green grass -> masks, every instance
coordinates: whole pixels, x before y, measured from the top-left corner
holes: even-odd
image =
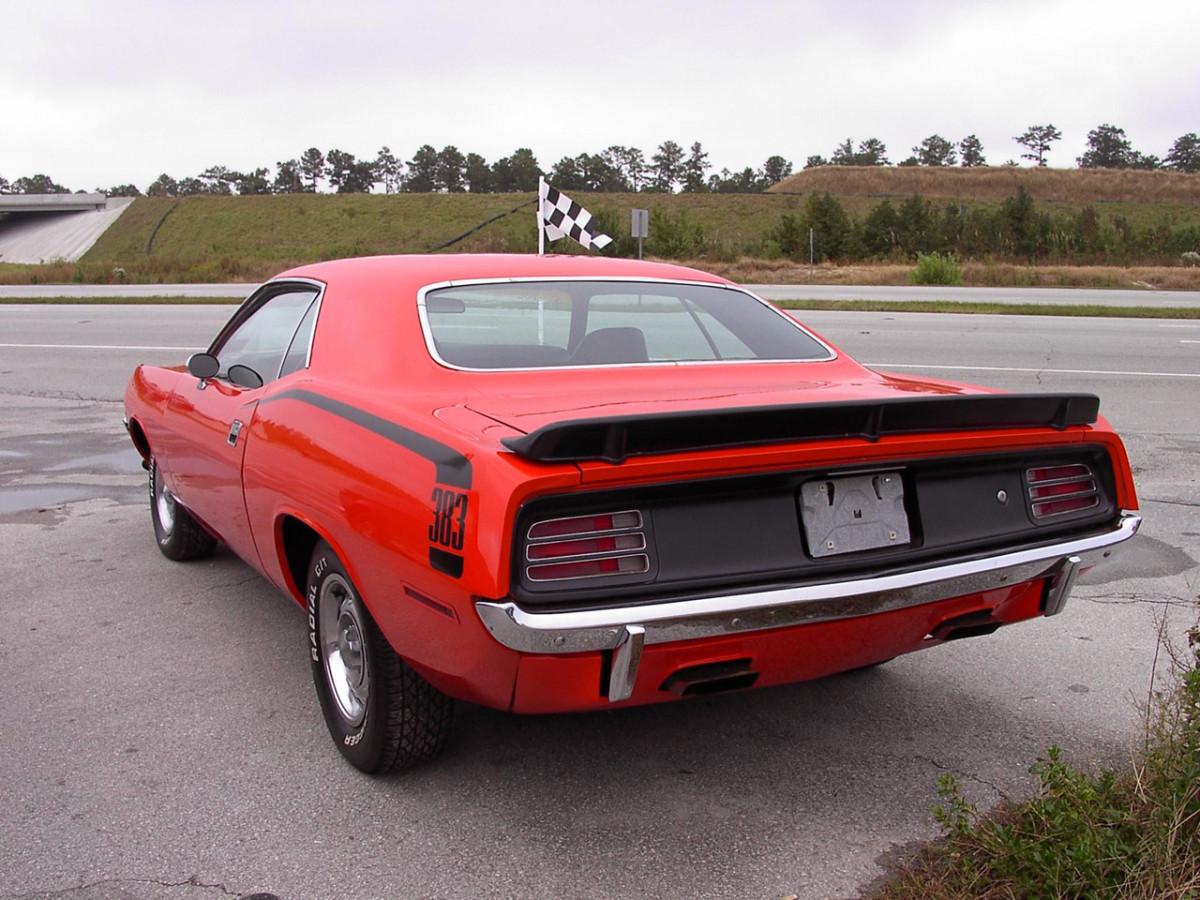
[[[447,252],[532,253],[538,248],[533,205],[507,215],[509,211],[534,199],[532,194],[460,194],[329,195],[319,194],[232,197],[138,198],[78,263],[48,263],[38,266],[0,265],[0,283],[115,283],[121,277],[132,283],[261,281],[289,267],[316,261],[353,256],[428,252],[493,217],[501,217],[453,245]],[[801,207],[803,198],[769,194],[727,195],[587,194],[587,209],[603,220],[615,238],[627,240],[631,210],[646,207],[674,222],[702,227],[709,254],[731,256],[760,245],[764,235],[778,226],[781,215]],[[550,253],[582,252],[566,239],[549,245]]]
[[[963,285],[963,266],[954,256],[935,253],[928,254],[918,253],[916,264],[908,279],[910,285],[933,285],[954,286]]]
[[[533,199],[533,194],[460,194],[330,195],[298,194],[263,197],[188,197],[171,210],[175,201],[142,197],[105,233],[83,260],[89,263],[127,266],[143,256],[151,233],[163,214],[170,211],[154,239],[151,257],[191,258],[235,255],[252,263],[264,260],[274,264],[362,255],[424,252],[465,232],[474,225]],[[780,215],[799,206],[798,198],[767,195],[691,195],[589,194],[586,201],[591,212],[614,215],[627,231],[631,209],[650,206],[673,214],[683,210],[721,240],[751,241],[776,224]],[[503,218],[463,240],[455,249],[482,252],[536,252],[535,215],[531,206]]]
[[[463,194],[327,195],[302,194],[259,197],[190,197],[180,201],[140,197],[86,255],[82,264],[102,271],[121,265],[135,281],[164,280],[163,269],[179,270],[194,281],[259,280],[293,264],[350,256],[425,252],[457,237],[478,224],[533,199],[533,194]],[[614,238],[628,242],[630,214],[634,208],[648,208],[665,219],[697,226],[703,233],[707,258],[713,261],[760,253],[768,236],[777,231],[783,214],[801,211],[806,197],[782,194],[587,194],[581,199],[609,228]],[[535,217],[532,205],[491,223],[453,246],[452,252],[535,252],[537,244]],[[1109,203],[1102,209],[1106,221],[1120,214],[1139,229],[1166,222],[1173,228],[1200,223],[1200,206],[1171,204]],[[851,217],[861,221],[879,201],[878,197],[846,196],[837,198]],[[997,207],[997,200],[962,200],[967,209]],[[551,245],[552,252],[577,252],[566,239]],[[1056,210],[1075,212],[1085,204],[1055,204]],[[161,219],[149,257],[145,247]]]
[[[1128,169],[1066,169],[1050,167],[994,167],[851,167],[829,166],[803,170],[772,188],[773,192],[797,193],[828,192],[838,196],[853,196],[905,198],[917,193],[930,198],[956,201],[969,198],[998,200],[1013,195],[1022,187],[1039,202],[1053,203],[1098,204],[1124,203],[1140,205],[1158,203],[1195,206],[1200,203],[1200,175],[1161,170],[1147,171]]]
[[[982,302],[926,301],[823,300],[782,300],[772,302],[781,308],[799,310],[859,311],[874,312],[927,313],[1091,317],[1170,319],[1200,319],[1200,308],[1169,307],[1117,307],[1093,304],[1071,305],[988,303]]]
[[[347,256],[428,252],[488,221],[446,251],[533,253],[537,245],[533,206],[509,212],[533,200],[533,194],[404,194],[324,194],[136,199],[78,263],[53,262],[30,266],[0,263],[0,283],[169,283],[258,282],[294,265]],[[659,258],[693,253],[699,266],[712,269],[746,260],[766,269],[782,262],[778,238],[783,215],[802,212],[807,194],[596,194],[578,196],[616,240],[623,255],[636,254],[636,243],[629,236],[630,211],[648,207],[654,223],[645,253]],[[1094,201],[1105,235],[1112,231],[1114,217],[1123,217],[1139,234],[1152,228],[1175,230],[1200,225],[1200,203],[1169,202],[1169,193],[1150,202]],[[854,189],[854,180],[881,178],[883,188],[913,174],[890,169],[857,174],[833,194],[850,218],[861,223],[885,195]],[[945,207],[995,211],[1003,200],[987,196],[955,198],[929,196],[934,212],[941,216]],[[984,262],[964,262],[964,281],[977,284],[980,277],[1014,278],[1008,267]],[[1079,199],[1038,199],[1037,209],[1060,217],[1089,205]],[[554,253],[582,252],[566,239],[548,247]],[[919,172],[923,179],[913,185],[932,188],[938,180],[936,173]],[[1173,260],[1157,260],[1168,273],[1188,273]],[[1040,267],[1028,267],[1027,278],[1037,278]],[[856,268],[868,271],[881,266],[866,262]]]

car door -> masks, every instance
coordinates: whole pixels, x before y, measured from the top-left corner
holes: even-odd
[[[251,297],[219,334],[208,352],[220,363],[216,375],[210,378],[182,377],[168,403],[166,420],[173,424],[170,444],[163,455],[164,470],[176,499],[243,558],[257,562],[257,554],[248,521],[242,484],[242,469],[246,440],[257,405],[269,383],[306,363],[319,288],[309,283],[272,283]]]

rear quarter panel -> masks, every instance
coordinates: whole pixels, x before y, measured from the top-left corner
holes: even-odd
[[[314,379],[290,382],[284,378],[277,391],[261,400],[247,436],[244,477],[247,508],[267,576],[302,605],[305,586],[294,579],[287,564],[282,523],[289,516],[305,523],[328,542],[343,561],[377,623],[394,648],[440,690],[460,698],[504,708],[509,705],[518,658],[487,634],[473,608],[474,597],[502,597],[506,590],[512,516],[528,490],[560,490],[578,484],[578,471],[574,466],[534,467],[498,450],[498,445],[483,446],[439,419],[406,392],[355,389]]]

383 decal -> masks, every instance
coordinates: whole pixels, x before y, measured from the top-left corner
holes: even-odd
[[[462,550],[464,543],[464,536],[468,507],[468,498],[467,494],[440,487],[434,487],[431,500],[433,520],[429,527],[429,537],[430,543],[455,550]]]

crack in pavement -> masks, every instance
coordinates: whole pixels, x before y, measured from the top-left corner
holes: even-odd
[[[205,592],[212,592],[245,586],[254,583],[262,583],[263,579],[258,574],[253,574],[245,578],[237,581],[213,585],[207,588]]]
[[[957,770],[941,763],[935,759],[921,754],[914,754],[915,759],[928,763],[940,771],[947,772],[961,779],[973,782],[988,788],[995,792],[1005,802],[1010,799],[1005,791],[992,782],[975,775]]]
[[[1033,335],[1036,339],[1042,341],[1046,346],[1046,352],[1043,367],[1035,373],[1035,379],[1038,386],[1043,387],[1043,376],[1045,369],[1050,368],[1056,349],[1054,342],[1050,340],[1043,335]]]
[[[1149,497],[1138,498],[1144,502],[1162,503],[1161,504],[1196,508],[1200,508],[1200,502],[1186,501]]]
[[[145,878],[139,879],[117,878],[100,880],[70,888],[47,892],[39,891],[0,895],[0,900],[51,900],[51,898],[68,898],[80,896],[84,893],[111,887],[121,891],[121,898],[126,897],[124,886],[136,887],[141,886],[171,889],[194,887],[204,891],[220,891],[221,895],[234,898],[240,898],[254,896],[264,900],[275,895],[260,893],[247,895],[231,890],[222,883],[208,883],[200,881],[196,875],[182,881],[173,881]],[[112,895],[105,893],[93,895],[96,900]]]
[[[1079,598],[1087,602],[1092,602],[1101,605],[1128,605],[1145,604],[1151,606],[1194,609],[1196,605],[1195,601],[1176,596],[1162,596],[1158,597],[1123,594],[1098,594]]]

